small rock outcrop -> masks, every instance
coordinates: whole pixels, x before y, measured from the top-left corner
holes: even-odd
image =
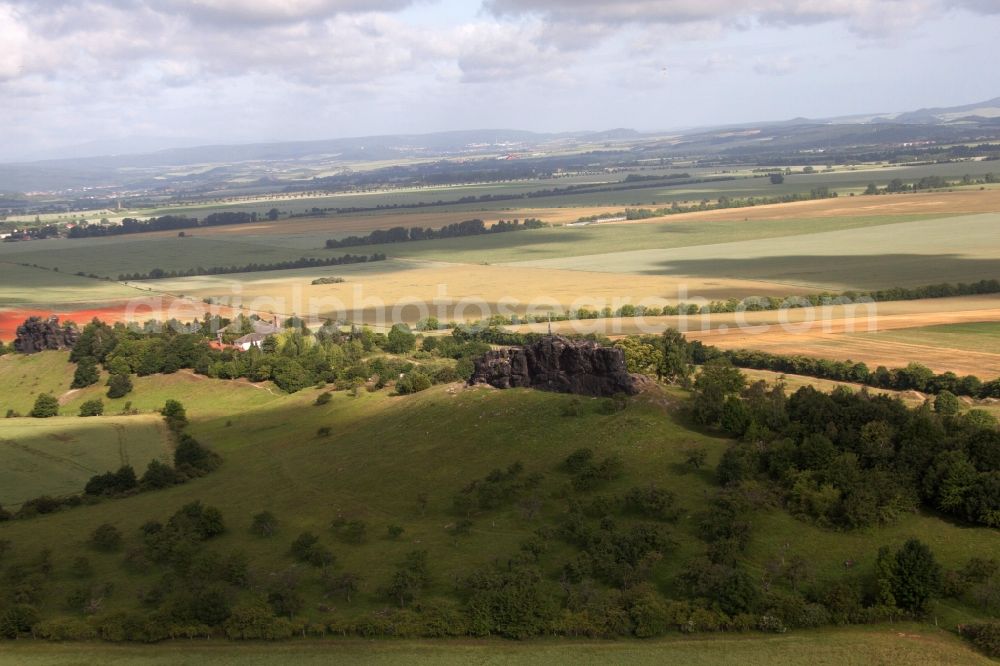
[[[634,379],[627,371],[623,352],[619,349],[601,346],[594,342],[582,340],[573,340],[560,336],[549,336],[530,345],[490,351],[475,361],[475,370],[468,384],[487,384],[500,389],[521,387],[592,396],[610,396],[620,393],[635,395],[638,391]]]
[[[17,329],[13,346],[16,352],[29,354],[45,350],[54,350],[71,348],[76,342],[78,335],[78,329],[74,326],[60,326],[58,317],[52,316],[46,320],[36,316],[28,318]]]

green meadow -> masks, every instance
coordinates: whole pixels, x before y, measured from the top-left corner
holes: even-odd
[[[965,324],[951,324],[882,331],[878,333],[856,334],[857,337],[875,340],[887,340],[906,344],[929,345],[941,348],[948,348],[966,351],[979,352],[1000,353],[1000,322],[978,322]]]
[[[168,463],[172,458],[173,443],[161,419],[154,415],[128,416],[27,418],[29,417],[0,419],[0,479],[0,505],[11,507],[41,495],[62,496],[79,493],[83,486],[92,476],[127,465],[143,470],[154,457]]]

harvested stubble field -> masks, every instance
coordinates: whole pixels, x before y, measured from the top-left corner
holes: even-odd
[[[794,354],[861,361],[873,366],[902,367],[915,360],[939,372],[949,371],[989,378],[1000,376],[1000,353],[988,347],[983,351],[883,339],[878,330],[904,334],[906,330],[940,325],[1000,321],[1000,300],[993,296],[965,297],[886,302],[869,305],[843,306],[734,314],[697,315],[686,317],[653,317],[641,319],[615,319],[552,323],[555,332],[598,332],[616,337],[645,332],[653,333],[670,326],[685,331],[687,336],[726,349],[746,348],[787,355]],[[515,327],[523,331],[544,331],[545,324]]]
[[[809,291],[760,281],[719,280],[699,278],[679,279],[674,277],[623,275],[609,281],[606,274],[540,269],[513,270],[500,266],[418,261],[391,260],[368,265],[148,281],[143,283],[159,292],[182,293],[195,298],[227,298],[237,293],[245,305],[256,303],[259,309],[326,317],[346,309],[352,321],[375,322],[379,303],[383,303],[391,311],[396,306],[398,318],[411,323],[426,315],[417,304],[424,303],[430,314],[445,320],[487,318],[501,310],[523,314],[530,304],[541,310],[579,308],[602,309],[645,300],[648,305],[662,305],[695,296],[711,299],[735,296],[800,294]],[[338,284],[312,285],[311,280],[324,275],[344,276],[345,282]]]
[[[809,217],[827,218],[832,217],[928,214],[947,216],[962,214],[986,213],[1000,211],[1000,187],[982,190],[969,188],[946,191],[920,192],[888,195],[843,197],[796,202],[675,214],[670,216],[669,220],[741,220],[748,221],[790,219]],[[648,223],[659,218],[653,219],[611,223],[620,225]]]

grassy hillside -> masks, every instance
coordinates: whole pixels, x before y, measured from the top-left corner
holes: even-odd
[[[703,474],[679,475],[669,473],[682,459],[681,446],[700,441],[717,457],[726,441],[687,431],[654,404],[637,404],[621,414],[603,415],[591,404],[580,417],[561,417],[558,412],[570,397],[521,391],[464,390],[453,394],[442,386],[412,397],[391,397],[383,393],[352,398],[340,392],[329,405],[314,408],[315,389],[287,396],[255,411],[196,421],[191,433],[214,446],[226,462],[211,476],[174,488],[31,520],[0,525],[0,535],[14,543],[14,553],[25,556],[47,546],[57,553],[77,551],[100,522],[114,522],[133,542],[138,526],[150,519],[163,520],[183,504],[195,498],[222,510],[230,530],[213,545],[222,552],[239,549],[264,571],[279,571],[294,565],[287,555],[289,542],[302,531],[311,530],[333,548],[344,570],[363,572],[368,592],[357,603],[358,608],[377,608],[384,602],[375,594],[404,553],[419,547],[431,551],[436,594],[449,594],[453,578],[476,566],[516,552],[518,543],[542,522],[523,519],[514,507],[476,521],[469,536],[456,538],[449,528],[460,518],[451,511],[452,496],[472,481],[520,459],[528,471],[546,474],[546,489],[553,493],[568,481],[556,468],[577,447],[586,443],[603,454],[619,452],[626,458],[630,483],[650,482],[662,475],[672,475],[671,487],[697,504],[710,487],[710,477]],[[339,515],[366,520],[370,536],[363,545],[339,544],[330,531],[330,522]],[[267,509],[281,520],[280,536],[264,541],[246,533],[252,514]],[[142,579],[119,580],[112,606],[129,607]],[[91,558],[105,575],[117,578],[120,556],[96,554]],[[540,515],[559,514],[562,502],[548,499]],[[399,540],[385,538],[390,523],[405,527]],[[418,509],[417,498],[423,492],[429,497],[425,516]],[[57,594],[42,606],[57,611],[62,597]],[[330,437],[317,437],[320,426],[331,427]]]
[[[174,447],[161,418],[153,415],[134,416],[76,417],[57,417],[44,419],[22,418],[0,420],[0,504],[9,508],[41,495],[61,496],[78,493],[92,476],[127,465],[142,471],[154,457],[169,463]]]
[[[712,470],[730,441],[692,428],[677,411],[685,394],[657,390],[632,399],[625,410],[611,413],[603,401],[525,390],[466,389],[458,385],[441,385],[412,396],[362,392],[357,398],[338,391],[327,405],[315,406],[317,388],[282,396],[236,382],[182,380],[177,375],[149,377],[132,398],[140,405],[173,396],[185,401],[192,423],[188,431],[222,455],[225,463],[212,474],[175,487],[29,519],[0,523],[0,538],[12,543],[3,565],[36,561],[42,549],[49,549],[52,569],[34,602],[43,617],[67,616],[67,596],[82,584],[70,571],[74,558],[86,555],[94,571],[85,586],[112,585],[101,606],[101,613],[137,609],[137,595],[151,590],[165,573],[162,565],[134,563],[140,527],[149,520],[165,521],[182,506],[196,499],[221,511],[228,531],[203,547],[218,554],[243,553],[249,562],[250,589],[266,593],[278,580],[295,579],[304,604],[296,617],[317,621],[358,618],[396,604],[383,592],[401,561],[413,550],[427,550],[431,581],[420,597],[425,601],[455,599],[456,583],[490,562],[507,561],[538,528],[558,524],[573,501],[587,502],[655,485],[677,494],[677,520],[663,526],[677,545],[651,569],[652,584],[669,599],[680,594],[676,577],[687,563],[706,549],[697,536],[698,517],[718,489]],[[753,538],[741,562],[752,577],[763,576],[775,560],[802,555],[818,585],[865,575],[881,545],[897,546],[914,535],[930,544],[943,566],[957,569],[971,557],[989,558],[1000,551],[1000,535],[994,530],[966,528],[931,515],[913,514],[886,528],[840,533],[813,527],[776,508],[759,510],[753,519]],[[454,509],[453,498],[469,484],[516,462],[543,477],[532,495],[493,509],[473,511],[465,534],[455,529],[467,515]],[[323,596],[319,570],[292,559],[289,544],[303,531],[312,531],[336,557],[334,572],[360,575],[359,591],[350,602]],[[580,446],[592,448],[598,457],[619,455],[624,474],[594,491],[575,490],[561,463]],[[552,538],[538,560],[543,575],[558,581],[563,566],[577,557],[573,546]],[[116,525],[124,535],[123,550],[105,553],[87,546],[92,531],[103,522]],[[951,601],[932,609],[944,627],[977,618],[979,611]],[[253,514],[270,510],[280,523],[275,537],[261,538],[248,532]],[[363,521],[367,532],[356,544],[330,528],[337,519]],[[692,472],[684,464],[689,448],[700,447],[707,453],[706,467]],[[230,391],[263,396],[258,404],[241,407]],[[616,514],[615,520],[622,528],[643,522],[628,514]],[[6,362],[38,364],[40,356]],[[401,535],[390,538],[389,526],[403,527]],[[232,592],[236,600],[249,598],[252,592]]]
[[[100,399],[104,402],[106,415],[120,414],[128,403],[131,409],[146,413],[160,409],[167,398],[179,400],[187,405],[196,417],[238,412],[259,407],[280,397],[280,392],[269,382],[254,384],[244,381],[225,381],[213,380],[184,369],[173,374],[132,378],[134,391],[121,398],[107,399],[107,373],[103,373],[97,384],[81,389],[70,389],[76,365],[68,362],[69,351],[48,351],[43,353],[25,356],[11,354],[0,357],[0,410],[13,409],[22,414],[28,414],[39,393],[49,393],[60,399],[60,416],[77,416],[81,404],[87,400]]]

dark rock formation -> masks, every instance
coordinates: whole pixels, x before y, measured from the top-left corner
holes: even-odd
[[[53,316],[45,320],[39,317],[30,317],[21,325],[17,328],[16,337],[13,343],[15,351],[28,354],[46,350],[54,350],[70,348],[75,344],[78,336],[78,329],[74,326],[66,325],[60,326],[58,317]]]
[[[597,396],[611,396],[618,393],[635,394],[638,390],[631,375],[627,372],[623,353],[620,349],[601,346],[591,341],[573,340],[560,336],[550,336],[530,345],[490,351],[475,361],[475,370],[468,384],[486,384],[499,388],[527,387],[558,392]]]

